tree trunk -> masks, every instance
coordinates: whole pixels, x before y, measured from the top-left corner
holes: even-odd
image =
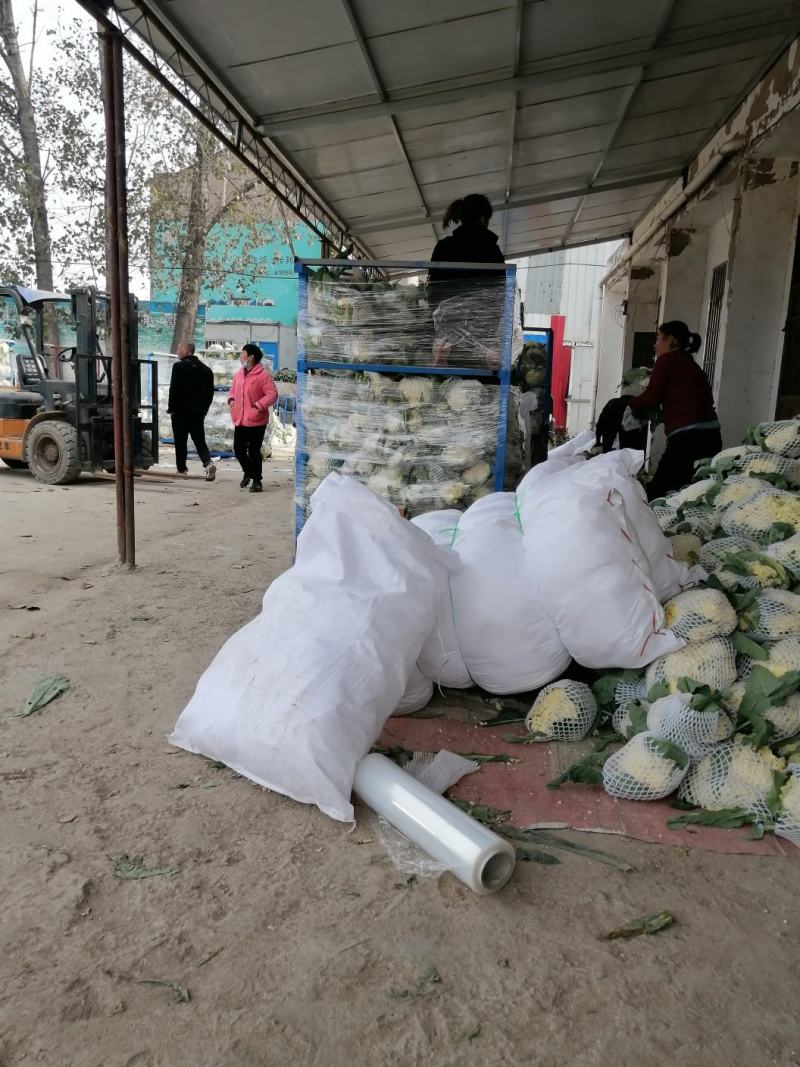
[[[54,290],[51,242],[38,135],[30,88],[20,53],[16,28],[11,0],[0,0],[0,39],[4,51],[3,58],[11,76],[18,112],[19,131],[23,149],[27,208],[32,227],[37,288],[47,290]]]
[[[180,343],[193,341],[197,315],[201,294],[208,225],[209,206],[208,202],[210,142],[210,135],[199,129],[196,141],[195,165],[192,173],[189,210],[186,234],[186,250],[182,261],[179,291],[171,349],[174,353]]]

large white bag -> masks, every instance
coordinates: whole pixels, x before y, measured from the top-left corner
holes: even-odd
[[[418,665],[423,675],[439,686],[451,688],[469,688],[474,684],[459,649],[456,632],[450,578],[440,589],[436,623],[424,644],[418,660]],[[453,545],[458,525],[462,517],[462,512],[452,509],[446,509],[427,513],[413,518],[411,522],[427,533],[436,544],[448,548]]]
[[[493,693],[506,694],[536,689],[556,678],[569,666],[570,658],[548,613],[548,605],[538,597],[527,575],[524,544],[513,493],[495,493],[478,500],[461,516],[457,526],[453,545],[462,565],[450,578],[457,642],[469,674],[476,684]]]
[[[401,518],[393,506],[353,480],[331,473],[313,495],[311,515],[298,540],[295,566],[271,584],[264,597],[262,613],[229,639],[206,670],[170,738],[173,745],[220,760],[253,781],[305,803],[312,803],[337,820],[352,821],[351,788],[357,762],[368,752],[389,715],[400,705],[421,649],[434,625],[449,556],[422,532]]]
[[[528,570],[533,582],[532,591],[548,607],[564,645],[578,662],[590,668],[624,667],[637,668],[645,665],[663,653],[683,647],[683,642],[664,627],[663,609],[655,593],[646,560],[633,527],[627,517],[621,493],[610,484],[593,485],[578,478],[558,479],[558,491],[528,494],[518,501]]]

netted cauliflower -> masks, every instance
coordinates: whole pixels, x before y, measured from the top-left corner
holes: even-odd
[[[470,444],[451,443],[445,446],[441,453],[441,461],[445,466],[457,467],[463,470],[468,468],[474,465],[478,459],[476,449]]]
[[[703,502],[707,499],[709,492],[715,489],[718,483],[715,478],[707,478],[689,485],[675,493],[670,494],[666,499],[666,505],[674,510],[692,503]]]
[[[759,593],[754,605],[746,610],[740,617],[739,627],[756,641],[776,642],[786,637],[793,636],[800,636],[800,595],[781,589],[765,589]]]
[[[780,541],[766,547],[766,554],[780,563],[789,571],[796,580],[800,579],[800,535],[794,535],[784,541]]]
[[[655,735],[676,744],[693,760],[706,754],[711,746],[733,734],[734,723],[719,704],[707,702],[704,709],[694,705],[699,701],[690,693],[678,693],[657,700],[650,705],[647,714],[647,729]]]
[[[525,723],[529,732],[541,740],[573,741],[583,738],[591,727],[597,712],[596,700],[587,684],[567,680],[552,683],[542,689],[526,717]]]
[[[704,544],[700,553],[700,565],[710,572],[722,566],[729,555],[742,551],[753,550],[759,548],[755,541],[739,536],[727,536],[712,540]]]
[[[459,413],[463,413],[483,404],[486,399],[486,394],[482,385],[474,380],[464,380],[458,379],[449,381],[446,386],[446,395],[447,403],[452,410]]]
[[[776,677],[781,677],[791,671],[800,671],[800,636],[791,636],[782,639],[770,646],[767,659],[759,661],[759,664]]]
[[[730,505],[750,498],[762,490],[764,486],[760,480],[744,475],[730,477],[721,487],[713,499],[715,509],[722,510]]]
[[[771,539],[782,540],[780,534],[785,530],[787,535],[797,532],[800,525],[800,499],[790,492],[767,487],[760,492],[739,503],[731,505],[722,512],[721,524],[726,533],[733,535],[737,534],[767,544]]]
[[[651,801],[666,797],[677,788],[685,774],[689,763],[687,755],[676,745],[645,730],[635,735],[620,749],[612,754],[602,767],[603,787],[609,795],[622,799]]]
[[[800,766],[792,763],[789,768],[791,773],[781,789],[779,805],[779,813],[775,823],[775,835],[786,837],[796,845],[800,846]]]
[[[768,451],[792,458],[800,458],[800,420],[796,419],[760,424],[754,433]]]
[[[792,737],[800,731],[800,694],[795,693],[785,699],[782,704],[768,708],[764,712],[764,717],[772,723],[774,728],[773,741],[782,740]]]
[[[735,715],[738,715],[746,690],[746,680],[738,680],[726,690],[723,697],[726,708]]]
[[[743,459],[741,465],[742,472],[749,475],[758,476],[768,475],[783,478],[791,485],[797,485],[800,467],[795,460],[769,452],[764,452],[748,456]]]
[[[718,590],[707,588],[697,588],[681,593],[667,602],[664,606],[665,625],[678,636],[689,642],[703,642],[715,637],[724,637],[735,631],[737,624],[736,613],[725,595]]]
[[[308,459],[308,466],[314,475],[319,478],[323,478],[329,473],[337,468],[340,464],[339,460],[332,448],[323,445],[311,452]]]
[[[664,682],[672,693],[678,692],[681,679],[688,679],[717,691],[728,689],[737,679],[735,650],[731,641],[724,637],[716,637],[703,642],[688,644],[685,648],[658,658],[647,668],[646,677],[648,688]]]
[[[671,555],[675,560],[691,565],[698,564],[703,543],[699,537],[691,533],[672,534],[671,541]]]
[[[742,809],[763,819],[770,816],[768,801],[775,789],[775,774],[785,771],[785,761],[766,748],[757,750],[736,737],[734,740],[721,742],[697,764],[690,769],[680,789],[680,798],[693,805],[711,811],[730,809]]]
[[[456,506],[464,499],[468,492],[468,486],[463,482],[453,480],[443,482],[437,485],[436,488],[439,498],[443,505],[448,506]]]

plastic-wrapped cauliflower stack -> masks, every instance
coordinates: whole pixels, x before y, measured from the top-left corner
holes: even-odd
[[[687,771],[689,764],[688,756],[676,745],[647,731],[635,735],[620,749],[612,754],[604,764],[602,773],[603,785],[606,792],[619,799],[645,801],[662,799],[676,790]]]
[[[397,506],[403,506],[413,515],[448,507],[463,508],[493,490],[493,475],[499,418],[499,386],[474,380],[435,379],[409,374],[398,380],[375,371],[363,376],[339,372],[322,375],[306,374],[300,386],[300,404],[303,433],[300,452],[301,476],[298,483],[297,502],[305,510],[318,482],[334,470],[355,478]]]
[[[585,737],[591,728],[597,713],[597,704],[590,688],[586,684],[563,679],[546,686],[540,692],[526,717],[525,724],[530,734],[542,741],[575,741]]]
[[[762,822],[771,819],[771,800],[785,768],[785,760],[773,754],[769,748],[756,749],[739,738],[730,741],[722,742],[698,763],[691,767],[680,788],[679,796],[686,802],[709,811],[741,809]]]

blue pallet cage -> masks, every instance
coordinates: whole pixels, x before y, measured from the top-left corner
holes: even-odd
[[[434,366],[430,364],[397,362],[376,364],[314,358],[307,359],[303,340],[307,324],[309,280],[318,269],[361,269],[378,275],[388,270],[412,274],[426,274],[433,265],[427,261],[350,261],[323,259],[297,259],[294,264],[298,277],[298,321],[297,366],[295,483],[298,494],[304,482],[307,458],[303,409],[306,375],[315,371],[347,371],[355,373],[377,372],[382,374],[477,378],[499,383],[499,414],[493,478],[494,491],[502,491],[504,479],[516,283],[516,265],[437,263],[437,267],[454,267],[467,274],[469,269],[492,270],[505,275],[503,311],[503,331],[500,368],[496,370],[474,367]],[[298,537],[305,521],[303,508],[298,498],[295,515],[295,533]]]

